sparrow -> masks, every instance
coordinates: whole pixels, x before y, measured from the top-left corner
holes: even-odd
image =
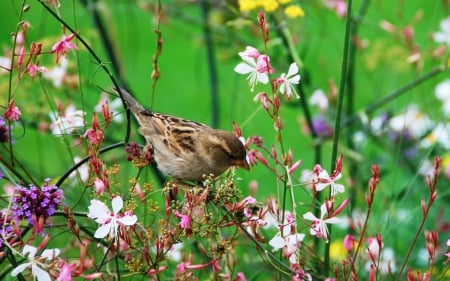
[[[231,167],[236,166],[249,170],[249,165],[246,158],[246,152],[243,143],[232,133],[227,131],[211,128],[203,124],[168,115],[160,114],[147,110],[129,93],[123,89],[112,89],[119,94],[135,117],[139,125],[139,133],[144,136],[146,143],[152,147],[154,158],[160,171],[176,180],[183,181],[203,181],[205,176],[213,175],[217,177]]]

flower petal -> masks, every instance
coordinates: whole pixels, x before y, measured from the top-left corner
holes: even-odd
[[[298,73],[298,67],[296,63],[295,62],[291,64],[288,71],[287,77],[289,77]],[[299,76],[298,79],[300,79],[300,77],[299,75],[296,76]]]
[[[29,266],[32,264],[30,263],[24,263],[22,264],[21,264],[12,270],[11,275],[11,276],[15,277],[16,276],[24,270]]]
[[[303,217],[304,219],[314,221],[318,220],[319,219],[310,212],[308,212],[304,214]]]
[[[121,209],[122,209],[123,205],[123,199],[119,196],[117,196],[112,199],[112,206],[113,212],[114,214],[118,214]]]
[[[60,254],[60,250],[56,248],[54,249],[50,249],[44,250],[42,254],[41,255],[41,256],[46,258],[47,260],[51,260],[58,256]]]
[[[107,224],[100,226],[96,231],[94,235],[95,238],[105,238],[110,232],[113,227],[113,225],[111,224]],[[115,235],[115,234],[116,233],[112,234]]]
[[[286,241],[282,238],[279,232],[269,241],[269,245],[273,247],[273,251],[276,251],[282,248],[286,245]]]
[[[95,219],[96,222],[102,224],[106,222],[106,220],[110,218],[110,211],[106,205],[102,202],[98,200],[93,199],[90,203],[89,208],[88,206],[89,211],[87,215],[90,218]]]
[[[136,215],[130,216],[128,215],[117,219],[118,222],[124,225],[131,226],[129,225],[134,225],[137,221],[137,217]]]
[[[254,71],[254,67],[252,67],[249,65],[245,63],[239,63],[234,69],[234,71],[240,74],[247,74],[253,71]]]
[[[37,251],[37,248],[33,246],[29,245],[25,245],[23,249],[22,250],[22,254],[26,255],[27,254],[28,254],[28,258],[29,260],[33,260]]]
[[[51,281],[51,278],[48,272],[44,270],[35,264],[32,267],[32,273],[36,280],[37,279],[39,281]]]

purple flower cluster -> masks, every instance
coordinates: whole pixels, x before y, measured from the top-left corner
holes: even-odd
[[[9,142],[10,138],[10,131],[8,125],[6,124],[4,119],[0,116],[0,143],[5,143]]]
[[[18,220],[23,219],[27,220],[33,226],[33,214],[37,220],[41,217],[45,220],[46,219],[54,214],[56,209],[62,204],[62,199],[64,199],[64,192],[55,185],[48,185],[48,179],[42,188],[38,188],[32,185],[27,188],[21,186],[17,186],[14,198],[13,197],[12,213],[14,218]]]
[[[6,213],[2,211],[0,211],[0,249],[3,247],[4,243],[3,237],[9,237],[12,232],[13,232],[12,227],[10,224],[11,218],[10,216],[6,216]],[[3,230],[5,231],[3,234]]]

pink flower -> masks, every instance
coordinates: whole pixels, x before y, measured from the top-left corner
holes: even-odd
[[[325,203],[321,205],[321,214],[320,218],[315,217],[311,212],[307,212],[307,213],[303,215],[303,218],[307,220],[311,220],[312,224],[310,230],[310,234],[318,237],[319,238],[323,238],[327,243],[328,241],[328,229],[326,224],[334,224],[341,223],[342,220],[338,218],[334,217],[329,218],[325,218],[326,213],[327,215],[327,210],[326,203]]]
[[[344,238],[344,248],[348,251],[352,251],[355,247],[357,243],[357,241],[353,235],[347,234]]]
[[[244,62],[238,64],[234,69],[234,71],[240,74],[249,74],[247,79],[250,86],[252,92],[255,86],[258,82],[265,84],[269,83],[269,78],[268,74],[274,72],[274,70],[270,64],[270,58],[266,55],[260,55],[258,51],[252,47],[247,47],[246,52],[240,52],[239,54]]]
[[[4,116],[7,120],[14,121],[18,121],[21,114],[21,112],[18,107],[14,105],[14,101],[15,100],[11,99],[6,110],[4,114]]]
[[[58,277],[56,280],[57,281],[72,281],[72,273],[76,267],[76,263],[73,263],[69,264],[64,262],[64,264],[63,264]]]
[[[186,229],[190,229],[190,225],[191,221],[189,216],[188,215],[184,215],[176,211],[175,214],[175,216],[181,219],[180,224],[181,228]]]
[[[69,105],[65,110],[64,114],[60,115],[56,113],[51,113],[50,118],[52,119],[52,123],[49,128],[52,130],[52,135],[59,136],[65,133],[72,133],[78,127],[82,127],[84,124],[84,120],[83,116],[86,114],[82,111],[78,110],[77,111],[74,105]]]
[[[56,53],[56,63],[58,63],[61,56],[67,54],[70,50],[74,49],[78,49],[78,48],[74,43],[70,42],[74,37],[75,39],[75,34],[72,34],[68,36],[63,35],[60,41],[59,41],[53,45],[50,52],[52,53]]]
[[[383,247],[384,246],[380,239],[372,237],[371,237],[367,239],[367,245],[368,243],[367,250],[369,256],[372,261],[376,261],[377,260],[379,255],[380,255],[381,250]]]
[[[280,77],[276,79],[276,82],[279,86],[280,84],[279,89],[281,94],[286,94],[286,95],[290,100],[292,97],[294,93],[297,99],[299,97],[295,89],[294,84],[299,84],[300,79],[300,75],[298,73],[298,67],[296,63],[295,62],[290,65],[290,66],[287,74],[283,73],[282,73]]]
[[[88,207],[89,211],[87,215],[90,218],[94,219],[100,226],[96,231],[94,235],[95,238],[104,238],[109,235],[112,238],[117,236],[119,226],[130,226],[136,224],[137,220],[137,216],[128,214],[122,216],[119,213],[123,206],[123,199],[119,196],[112,198],[111,204],[113,209],[113,212],[110,211],[103,202],[93,199]]]
[[[47,69],[46,67],[38,66],[35,64],[29,64],[26,69],[25,72],[26,73],[28,72],[31,77],[34,77],[38,72],[43,73],[47,71]]]
[[[247,281],[247,279],[245,277],[244,273],[240,272],[238,272],[236,276],[236,279],[233,280],[238,281]]]
[[[94,189],[96,194],[101,195],[102,195],[105,189],[105,184],[101,179],[97,178],[94,181]]]
[[[342,18],[346,16],[347,12],[347,4],[345,0],[324,0],[324,5],[329,8],[335,11],[338,16]]]

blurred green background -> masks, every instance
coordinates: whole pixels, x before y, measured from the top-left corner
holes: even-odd
[[[116,52],[124,78],[137,99],[152,110],[178,116],[211,125],[212,118],[210,74],[200,4],[192,1],[162,1],[164,6],[160,24],[163,42],[162,53],[158,59],[161,76],[152,92],[152,59],[156,50],[156,1],[124,1],[61,1],[60,16],[83,37],[108,68],[110,63],[89,9],[96,6],[112,40],[110,48]],[[444,1],[373,1],[359,26],[359,39],[365,47],[357,51],[354,81],[355,97],[355,112],[361,110],[441,63],[431,55],[437,46],[431,39],[431,34],[439,29],[439,21],[450,14]],[[23,124],[14,126],[14,155],[38,183],[47,178],[58,179],[73,163],[73,156],[86,157],[86,147],[69,138],[56,138],[47,131],[38,129],[50,124],[49,113],[59,102],[65,106],[71,103],[87,112],[88,121],[100,97],[100,87],[108,90],[112,83],[83,46],[78,43],[79,51],[69,53],[69,75],[81,75],[75,86],[65,85],[56,89],[45,79],[24,77],[15,94],[16,103],[22,110]],[[252,45],[263,52],[263,46],[256,20],[257,10],[245,16],[239,15],[235,1],[216,1],[210,5],[209,23],[211,27],[218,81],[218,127],[230,131],[234,120],[240,126],[244,136],[262,136],[266,147],[276,143],[273,124],[259,104],[253,102],[253,96],[261,90],[270,91],[268,86],[258,86],[254,93],[250,92],[244,77],[232,70],[241,61],[237,53]],[[372,163],[381,164],[382,178],[379,201],[376,205],[380,221],[398,222],[405,219],[398,214],[405,207],[407,214],[405,234],[414,227],[414,216],[420,212],[420,198],[426,193],[423,181],[411,167],[405,164],[396,144],[388,144],[375,140],[357,151],[349,151],[343,142],[339,151],[344,154],[344,178],[352,178],[351,185],[358,191],[356,205],[364,205],[364,195]],[[290,27],[298,53],[304,64],[300,70],[302,87],[307,99],[316,88],[328,91],[330,80],[338,86],[340,82],[345,22],[332,11],[324,8],[320,1],[300,1],[306,17],[285,22]],[[294,160],[303,159],[302,167],[293,174],[294,183],[299,184],[301,169],[312,169],[315,163],[314,146],[315,142],[305,130],[304,117],[300,102],[283,100],[281,112],[285,127],[283,134],[285,148],[294,150]],[[392,101],[374,114],[382,112],[401,113],[408,104],[418,104],[422,112],[437,120],[448,120],[448,116],[441,116],[440,106],[434,95],[434,86],[449,76],[446,72],[432,78]],[[42,42],[47,52],[63,33],[61,25],[36,1],[26,1],[31,6],[22,19],[31,23],[27,38],[28,42]],[[260,164],[250,172],[237,171],[242,180],[240,187],[244,195],[249,194],[248,185],[253,179],[259,182],[257,198],[263,200],[276,193],[276,179]],[[0,44],[6,55],[12,47],[11,33],[16,31],[21,1],[4,1],[0,13]],[[414,43],[422,50],[425,57],[417,67],[406,62],[411,53],[404,43],[400,32],[390,34],[379,27],[382,20],[388,21],[400,29],[410,25],[414,27]],[[287,72],[290,62],[276,29],[272,29],[268,53],[278,74]],[[115,143],[124,139],[126,123],[113,123],[106,133],[106,144]],[[85,191],[84,185],[64,186],[69,206],[76,203],[80,193]],[[3,74],[0,78],[0,104],[6,105],[10,77]],[[123,163],[125,155],[122,149],[116,149],[102,156],[109,163]],[[323,143],[322,167],[330,169],[331,141],[326,139]],[[137,170],[129,164],[122,164],[121,181],[134,176]],[[399,230],[399,226],[391,223],[375,225],[374,229],[385,229],[392,236]],[[444,191],[436,212],[444,211],[449,201],[448,191]],[[54,63],[54,55],[42,55],[39,63],[50,68]],[[346,169],[346,161],[354,162],[359,168],[357,175]],[[143,140],[133,125],[131,140],[143,144]],[[433,150],[422,151],[418,159],[423,160],[433,155]],[[331,99],[329,118],[334,115],[335,100]],[[437,216],[429,224],[434,228],[442,219]],[[358,10],[363,1],[354,1],[354,11]],[[393,242],[400,248],[408,247],[399,240]],[[145,176],[154,179],[150,169],[145,169]],[[349,132],[345,127],[340,131],[344,139]],[[381,218],[383,210],[389,215],[389,219]],[[315,108],[311,108],[314,115],[318,112]],[[355,130],[364,129],[357,124]]]

